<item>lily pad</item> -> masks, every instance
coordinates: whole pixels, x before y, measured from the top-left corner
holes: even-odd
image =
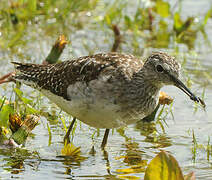
[[[164,151],[161,151],[149,164],[145,172],[145,175],[144,180],[184,180],[184,178],[180,167],[178,163],[174,157],[168,153]]]

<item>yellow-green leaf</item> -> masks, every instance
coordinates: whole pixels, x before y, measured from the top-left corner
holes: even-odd
[[[174,25],[175,29],[179,30],[182,26],[183,24],[182,20],[181,19],[180,15],[177,11],[174,15]]]
[[[27,2],[28,10],[32,12],[30,13],[35,13],[37,8],[37,0],[31,0]]]
[[[184,178],[181,170],[178,164],[178,163],[174,157],[168,153],[164,151],[162,151],[150,162],[145,172],[145,175],[144,180],[184,180]]]
[[[70,143],[66,144],[65,142],[64,148],[61,150],[61,154],[67,156],[74,156],[72,157],[76,156],[80,156],[81,154],[81,152],[80,147],[77,147],[72,144],[74,143]]]
[[[48,146],[52,145],[51,144],[52,136],[51,129],[48,123],[47,122],[47,127],[49,135],[49,141]]]
[[[0,127],[5,126],[3,127],[8,127],[8,124],[9,114],[13,114],[14,112],[14,108],[9,104],[7,104],[3,106],[0,112]]]
[[[165,2],[161,1],[163,0],[158,0],[156,3],[156,12],[161,16],[165,18],[169,16],[170,14],[169,10],[170,8],[169,3]]]

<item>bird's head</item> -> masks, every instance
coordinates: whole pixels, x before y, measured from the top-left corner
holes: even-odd
[[[155,86],[160,88],[164,86],[165,85],[173,85],[177,87],[183,91],[185,93],[194,101],[199,102],[201,98],[196,97],[185,85],[182,81],[179,80],[180,65],[176,60],[175,58],[163,52],[156,52],[154,53],[153,53],[149,56],[144,64],[144,68],[143,66],[145,76],[147,80]]]

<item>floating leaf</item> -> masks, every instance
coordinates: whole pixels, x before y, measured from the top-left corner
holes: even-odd
[[[150,162],[145,172],[145,175],[144,180],[184,180],[184,178],[181,170],[178,164],[178,163],[174,157],[168,153],[164,151],[162,151]]]

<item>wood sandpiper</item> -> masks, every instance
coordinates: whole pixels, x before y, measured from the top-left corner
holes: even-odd
[[[162,87],[166,85],[173,85],[179,88],[190,97],[191,101],[202,102],[200,98],[195,96],[178,78],[179,77],[180,65],[173,57],[163,52],[155,52],[148,57],[144,63],[141,59],[130,55],[115,53],[102,53],[90,56],[86,56],[71,60],[49,65],[40,65],[34,64],[13,62],[16,70],[12,77],[13,80],[23,82],[23,83],[39,90],[47,97],[64,111],[73,116],[74,118],[65,137],[68,137],[76,118],[79,120],[93,127],[106,129],[102,143],[102,147],[105,147],[110,129],[128,125],[136,122],[151,114],[155,109],[158,103],[159,97],[159,92]]]

